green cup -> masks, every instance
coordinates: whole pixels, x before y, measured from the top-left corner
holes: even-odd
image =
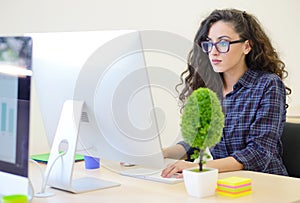
[[[17,194],[15,195],[11,195],[3,196],[2,199],[2,203],[28,203],[28,199],[26,195]]]

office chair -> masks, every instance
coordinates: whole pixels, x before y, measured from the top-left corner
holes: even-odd
[[[289,176],[294,177],[300,178],[300,123],[289,123],[287,122],[284,128],[281,139],[282,140],[283,148],[283,162],[288,172]]]

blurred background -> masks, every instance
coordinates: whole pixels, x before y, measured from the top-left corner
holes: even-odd
[[[175,0],[128,0],[124,1],[118,0],[53,0],[49,1],[43,0],[28,0],[24,1],[14,0],[0,0],[0,35],[4,36],[11,35],[22,35],[26,33],[42,32],[79,31],[114,30],[126,29],[141,30],[156,30],[169,32],[192,41],[201,21],[214,9],[229,8],[235,8],[243,10],[255,15],[259,19],[265,30],[271,39],[275,48],[285,63],[289,76],[286,82],[292,90],[292,95],[287,99],[290,106],[288,110],[288,115],[292,120],[300,116],[300,80],[298,79],[300,72],[298,61],[300,42],[298,38],[300,35],[300,28],[298,19],[300,19],[300,1],[296,0],[283,1],[279,0],[203,0],[189,0],[185,1]],[[48,152],[49,148],[45,134],[33,81],[32,85],[31,106],[31,123],[30,154]],[[185,69],[185,61],[179,59],[166,54],[146,53],[146,57],[147,65],[169,68],[179,74]],[[167,132],[164,145],[172,144],[175,140],[171,138],[177,137],[179,130],[179,119],[180,115],[179,113],[166,121],[172,126],[172,130]],[[164,108],[170,108],[178,110],[177,104],[172,96],[157,91],[157,96],[169,98],[164,100],[170,105],[163,105]]]

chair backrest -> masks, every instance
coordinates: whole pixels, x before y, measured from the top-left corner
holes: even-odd
[[[290,177],[296,177],[300,178],[300,123],[286,123],[283,132],[281,139],[283,144],[283,162],[286,167]]]

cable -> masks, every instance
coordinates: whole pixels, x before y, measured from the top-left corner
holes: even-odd
[[[41,167],[40,167],[39,163],[32,159],[29,159],[31,162],[38,166],[40,173],[42,177],[42,183],[40,192],[34,194],[34,197],[49,197],[55,195],[54,193],[50,192],[45,192],[49,176],[53,167],[58,159],[65,155],[66,153],[64,152],[62,153],[60,153],[54,160],[52,164],[49,169],[47,174],[44,174]],[[32,187],[32,191],[34,191],[33,185]]]
[[[34,188],[32,183],[29,177],[28,176],[29,184],[28,199],[29,202],[31,202],[33,198],[34,194]]]

